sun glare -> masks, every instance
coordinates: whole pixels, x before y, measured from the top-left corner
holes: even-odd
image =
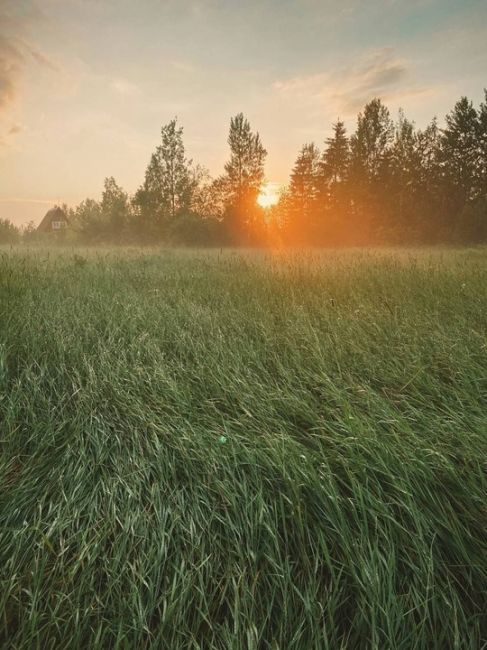
[[[257,203],[263,208],[268,208],[274,205],[278,202],[279,198],[279,191],[280,187],[278,183],[268,182],[262,186],[261,190],[257,198]]]

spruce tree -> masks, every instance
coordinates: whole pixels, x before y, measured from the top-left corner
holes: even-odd
[[[322,173],[325,183],[329,186],[345,181],[348,173],[349,158],[350,156],[349,143],[344,123],[339,120],[333,125],[333,136],[326,139],[325,144],[325,149],[323,153],[321,164]]]
[[[487,202],[487,88],[484,92],[485,97],[483,102],[481,104],[478,113],[478,135],[479,157],[479,164],[477,182],[477,189],[478,195],[482,196]]]
[[[394,124],[390,116],[389,110],[382,104],[381,100],[376,98],[369,102],[358,116],[356,132],[350,138],[351,159],[350,168],[350,186],[353,193],[352,203],[353,207],[354,228],[357,234],[357,243],[366,243],[371,240],[384,238],[384,230],[387,224],[391,179],[391,157],[394,138]]]
[[[324,151],[320,163],[320,216],[322,224],[322,235],[328,241],[336,241],[339,237],[340,223],[347,220],[349,211],[348,182],[350,158],[350,147],[344,123],[339,120],[333,125],[333,136],[326,139]]]
[[[304,241],[311,238],[315,230],[320,186],[320,153],[315,144],[310,143],[303,146],[295,162],[290,179],[289,193],[287,198],[290,213],[288,219],[290,229],[292,233],[292,238],[296,241]]]
[[[440,143],[441,147],[440,151],[442,172],[447,185],[450,201],[450,207],[454,215],[460,209],[465,202],[475,197],[476,183],[480,171],[479,132],[479,123],[477,111],[466,97],[462,97],[455,105],[453,109],[446,117],[446,127],[442,133]]]

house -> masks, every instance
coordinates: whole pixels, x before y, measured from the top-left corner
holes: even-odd
[[[66,229],[68,225],[68,219],[64,210],[58,206],[56,206],[49,210],[44,217],[38,226],[37,231],[46,233],[51,232],[62,231]]]

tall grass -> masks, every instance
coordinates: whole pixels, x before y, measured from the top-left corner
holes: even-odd
[[[477,649],[486,643],[487,529],[487,252],[483,250],[436,252],[357,252],[273,255],[264,253],[143,251],[54,252],[4,250],[0,255],[0,577],[0,645],[11,648],[117,648],[318,650],[347,648],[402,649]]]

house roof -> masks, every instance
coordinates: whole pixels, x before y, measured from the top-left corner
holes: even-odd
[[[54,221],[63,221],[67,222],[69,221],[66,214],[64,210],[58,206],[56,206],[49,210],[44,217],[38,226],[37,230],[42,231],[49,231],[51,228],[51,223]]]

